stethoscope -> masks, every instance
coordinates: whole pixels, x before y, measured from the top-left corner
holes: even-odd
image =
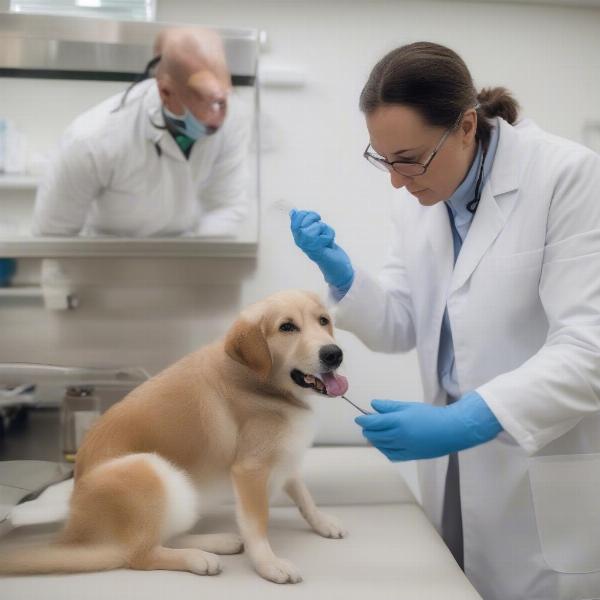
[[[132,89],[138,84],[153,76],[153,70],[160,61],[161,59],[161,55],[157,55],[148,62],[144,70],[127,88],[119,104],[112,112],[115,112],[121,109],[125,104],[128,96]],[[162,151],[158,140],[154,140],[154,146],[158,157],[162,157]],[[154,122],[151,116],[149,116],[149,120],[152,126],[158,129],[166,130],[167,127]]]
[[[115,112],[121,109],[125,104],[128,96],[132,89],[138,84],[154,76],[152,71],[156,66],[161,59],[161,55],[157,55],[148,62],[143,72],[139,75],[136,78],[127,88],[118,106],[110,112]]]
[[[474,198],[467,205],[467,209],[471,214],[475,213],[478,207],[480,201],[481,193],[481,188],[483,180],[483,173],[485,161],[487,153],[487,148],[484,148],[482,154],[477,181],[476,183],[475,194]]]

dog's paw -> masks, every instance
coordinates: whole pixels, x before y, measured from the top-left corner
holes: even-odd
[[[311,521],[311,525],[315,532],[324,537],[338,539],[345,537],[347,533],[340,521],[335,517],[319,511]]]
[[[281,584],[288,583],[298,583],[302,581],[302,578],[295,566],[290,562],[284,559],[276,558],[274,560],[258,562],[255,566],[257,572],[264,578],[270,581]]]
[[[200,550],[187,550],[188,554],[186,562],[188,567],[191,572],[200,575],[218,575],[221,571],[221,566],[218,556],[214,554]]]

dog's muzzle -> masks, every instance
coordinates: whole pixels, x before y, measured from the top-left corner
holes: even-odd
[[[321,347],[319,353],[319,358],[323,371],[318,374],[313,374],[305,373],[297,369],[293,369],[290,374],[293,381],[301,387],[314,389],[317,393],[330,396],[340,396],[346,393],[348,386],[347,378],[334,372],[335,370],[343,362],[343,352],[335,343]]]

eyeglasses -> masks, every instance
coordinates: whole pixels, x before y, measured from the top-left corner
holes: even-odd
[[[363,153],[364,158],[370,163],[379,169],[388,172],[394,171],[399,174],[409,177],[413,177],[423,175],[426,171],[434,158],[439,151],[449,135],[456,127],[460,121],[463,113],[461,113],[458,118],[455,124],[446,130],[428,158],[424,163],[412,161],[389,161],[379,155],[369,151],[371,144],[369,143]]]

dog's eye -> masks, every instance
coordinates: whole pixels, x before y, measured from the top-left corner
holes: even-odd
[[[279,328],[279,331],[286,332],[298,331],[298,327],[293,323],[289,322],[284,322],[286,323],[281,324]]]
[[[319,321],[320,325],[325,326],[329,325],[330,321],[328,318],[324,317],[320,317]]]

